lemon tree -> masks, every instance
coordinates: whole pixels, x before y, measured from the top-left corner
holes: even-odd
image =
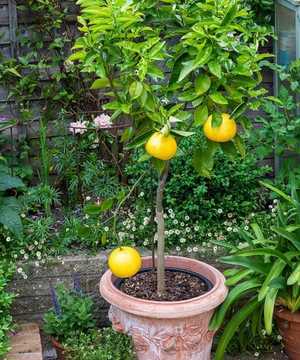
[[[236,133],[235,122],[247,131],[250,125],[248,118],[244,115],[247,108],[256,109],[260,106],[260,98],[267,92],[260,85],[262,80],[261,71],[262,61],[270,55],[258,53],[258,49],[266,40],[268,29],[255,24],[252,15],[239,0],[140,0],[77,0],[82,12],[78,18],[80,35],[74,45],[70,61],[78,61],[95,94],[109,97],[110,101],[104,106],[104,110],[110,113],[113,121],[123,117],[130,118],[131,126],[123,133],[122,140],[128,149],[140,148],[144,152],[139,161],[148,161],[156,167],[159,173],[156,201],[158,293],[162,294],[165,288],[164,279],[164,239],[165,227],[163,213],[163,194],[168,175],[170,161],[173,156],[185,156],[180,149],[180,139],[185,136],[192,136],[203,132],[203,125],[206,124],[206,139],[205,146],[194,149],[193,164],[199,175],[209,176],[213,170],[214,156],[217,151],[223,151],[231,157],[245,153],[242,137]],[[224,136],[224,128],[229,132],[231,136]],[[208,134],[220,133],[217,137]],[[228,131],[228,122],[232,124]]]

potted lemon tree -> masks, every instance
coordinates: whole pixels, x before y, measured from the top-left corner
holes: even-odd
[[[185,156],[180,149],[180,141],[185,136],[197,136],[201,138],[200,145],[193,148],[193,165],[200,176],[209,176],[213,170],[214,156],[218,151],[223,151],[231,157],[244,155],[243,139],[238,135],[238,122],[247,130],[249,122],[243,112],[249,107],[256,109],[265,90],[258,87],[261,82],[261,61],[267,56],[258,53],[259,45],[265,41],[267,30],[255,24],[250,13],[234,0],[164,1],[86,0],[77,0],[82,10],[78,19],[81,35],[75,42],[70,60],[80,62],[82,70],[94,79],[91,88],[112,99],[104,106],[114,122],[120,117],[128,117],[132,124],[123,134],[122,138],[128,149],[141,149],[141,161],[147,161],[157,169],[158,175],[155,216],[157,250],[155,260],[155,272],[149,270],[152,266],[152,259],[147,257],[142,259],[135,249],[123,247],[116,248],[109,257],[110,270],[105,273],[101,280],[100,289],[102,296],[111,303],[110,318],[116,330],[132,335],[139,359],[209,359],[214,332],[207,328],[215,308],[223,301],[227,293],[222,274],[212,267],[202,262],[181,257],[165,256],[165,228],[163,204],[163,195],[173,156]]]

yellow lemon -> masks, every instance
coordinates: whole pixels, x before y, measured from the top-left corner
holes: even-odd
[[[148,154],[158,159],[163,160],[169,160],[175,156],[177,149],[177,144],[175,138],[171,135],[165,135],[159,132],[155,132],[149,139],[147,142],[145,147]]]
[[[222,120],[223,118],[222,124],[218,127],[213,127],[212,124],[212,115],[208,118],[204,125],[203,130],[206,137],[210,140],[216,142],[227,142],[233,139],[235,136],[237,132],[237,126],[235,120],[231,118],[229,114],[223,113],[222,116]]]
[[[108,261],[108,265],[111,271],[116,277],[123,278],[128,278],[133,276],[139,272],[141,268],[142,264],[142,260],[140,254],[135,248],[129,247],[123,246],[125,247],[119,247],[115,249],[110,253]]]

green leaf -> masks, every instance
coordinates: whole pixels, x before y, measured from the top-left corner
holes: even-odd
[[[219,148],[219,144],[212,142],[208,142],[207,148],[204,149],[196,148],[193,155],[192,163],[195,169],[199,174],[200,175],[206,177],[210,177],[214,164],[214,156],[216,152]]]
[[[211,80],[209,76],[205,74],[201,74],[203,75],[198,76],[196,80],[195,81],[195,86],[196,94],[199,96],[207,92],[210,88],[211,84]]]
[[[241,270],[233,276],[228,279],[227,279],[225,284],[228,286],[232,286],[236,284],[249,275],[253,273],[253,271],[249,269],[244,269],[242,270]]]
[[[22,78],[22,75],[14,68],[9,68],[7,69],[6,70],[6,71],[20,78]]]
[[[244,140],[238,135],[236,135],[233,140],[232,140],[237,150],[241,156],[242,157],[244,158],[246,155],[246,148]]]
[[[152,134],[153,134],[153,130],[149,130],[134,138],[133,141],[128,144],[125,148],[125,150],[129,150],[135,148],[137,148],[144,145]]]
[[[284,192],[270,184],[262,181],[260,181],[260,184],[267,188],[276,193],[283,198],[292,204],[295,205],[295,203],[292,198],[292,197],[284,193]]]
[[[242,256],[232,255],[231,256],[221,257],[221,262],[232,265],[236,265],[241,266],[259,273],[267,275],[268,274],[271,267],[270,265],[265,263],[264,261],[257,259],[249,259]]]
[[[213,92],[215,93],[211,93],[209,96],[214,103],[222,105],[227,105],[228,103],[227,99],[221,94],[223,93],[217,92]]]
[[[291,286],[292,285],[293,285],[299,281],[300,277],[300,264],[298,264],[295,269],[288,278],[287,283],[287,285]]]
[[[129,93],[131,97],[133,100],[138,98],[142,95],[143,91],[143,85],[142,83],[138,81],[134,81],[130,86],[129,89]]]
[[[207,121],[208,117],[208,108],[206,104],[202,104],[204,105],[201,105],[195,110],[194,115],[194,126],[201,126]]]
[[[279,276],[282,272],[286,266],[286,263],[280,259],[277,259],[274,263],[261,288],[258,295],[258,300],[261,301],[265,298],[270,288],[269,288],[271,281]]]
[[[273,288],[274,289],[270,289],[266,296],[264,306],[264,318],[266,331],[268,335],[271,335],[272,333],[273,316],[275,304],[277,297],[277,296],[279,289]]]
[[[291,263],[289,259],[288,259],[286,255],[279,251],[274,249],[264,248],[257,248],[259,249],[243,250],[238,252],[237,255],[240,256],[250,257],[255,256],[274,256],[282,260],[287,264],[291,265]]]
[[[0,173],[0,191],[3,192],[10,189],[15,189],[24,188],[25,186],[25,185],[22,181],[22,180],[17,177],[14,177],[4,173]]]
[[[155,169],[161,174],[165,168],[166,164],[166,162],[165,161],[154,158],[152,158],[152,162]]]
[[[208,67],[210,72],[218,78],[221,78],[222,76],[222,69],[220,63],[217,61],[212,61],[208,63]]]
[[[178,82],[180,82],[186,78],[190,73],[196,69],[201,67],[206,64],[210,57],[212,52],[212,46],[206,44],[198,53],[198,54],[195,60],[191,60],[184,62],[183,61],[183,66],[181,72],[179,76]]]
[[[215,360],[223,360],[225,352],[227,347],[234,335],[238,330],[240,326],[250,315],[256,311],[261,304],[255,299],[249,302],[238,311],[231,319],[225,328],[220,339],[219,340],[218,345],[214,359]]]
[[[299,237],[296,235],[287,231],[283,228],[277,227],[272,227],[271,229],[279,235],[290,241],[295,247],[299,252],[300,250],[300,244]]]
[[[194,135],[195,133],[193,132],[180,130],[174,129],[173,130],[172,128],[171,133],[173,133],[180,136],[184,137],[188,137]]]
[[[220,127],[222,125],[223,119],[222,115],[220,113],[216,112],[215,111],[212,115],[212,126],[213,128]]]
[[[236,16],[238,11],[238,7],[236,2],[234,0],[234,4],[230,7],[228,9],[221,24],[222,28],[223,27],[229,24],[233,21]]]
[[[100,215],[102,211],[101,209],[101,205],[99,204],[89,204],[84,207],[84,213],[91,216],[98,215]]]
[[[230,142],[222,143],[221,146],[222,150],[230,159],[235,160],[237,156],[237,151],[235,146],[233,142],[231,140]]]
[[[20,206],[17,199],[13,197],[5,197],[7,198],[2,198],[0,201],[0,223],[5,226],[14,234],[18,237],[21,237],[23,231],[23,227],[21,219],[19,215],[20,207]]]
[[[109,198],[104,200],[101,202],[101,211],[104,212],[111,209],[113,205],[114,201],[114,199],[113,198]]]
[[[91,86],[92,91],[93,90],[105,88],[109,86],[110,84],[109,80],[107,79],[109,78],[103,78],[95,80]]]
[[[225,301],[217,311],[211,321],[209,326],[209,330],[217,331],[223,323],[224,320],[228,310],[229,310],[232,304],[239,300],[246,294],[250,292],[254,289],[258,288],[261,284],[260,282],[254,279],[253,280],[249,280],[235,286],[230,292],[227,297]]]

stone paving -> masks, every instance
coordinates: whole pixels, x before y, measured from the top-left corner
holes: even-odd
[[[41,339],[38,325],[34,323],[29,323],[24,325],[20,325],[20,326],[16,333],[11,336],[10,340],[12,349],[10,353],[6,356],[5,360],[43,360],[42,351]]]

